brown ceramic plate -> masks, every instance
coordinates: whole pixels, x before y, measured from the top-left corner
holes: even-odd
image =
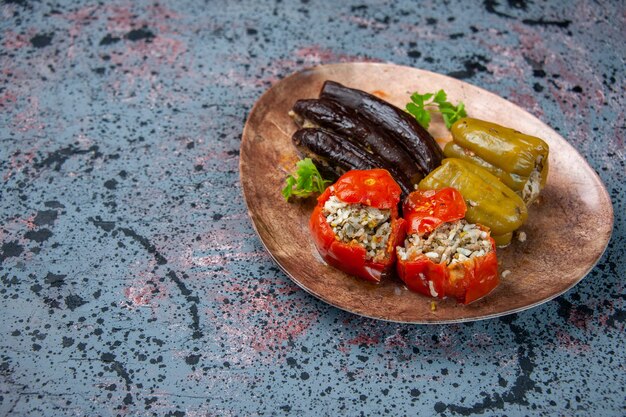
[[[296,284],[327,303],[347,311],[372,318],[409,323],[451,323],[490,318],[521,311],[545,302],[565,292],[579,282],[594,266],[606,248],[612,231],[613,213],[610,198],[600,179],[580,154],[552,129],[532,115],[506,100],[485,90],[443,75],[408,67],[374,63],[349,63],[321,66],[296,73],[277,83],[259,99],[249,116],[243,132],[240,157],[240,172],[244,195],[254,227],[266,248],[278,264]],[[317,97],[324,80],[333,80],[377,95],[403,109],[412,91],[426,92],[444,88],[452,102],[463,100],[470,116],[498,123],[543,138],[550,146],[550,173],[540,202],[529,207],[529,219],[522,229],[528,236],[525,242],[516,241],[506,248],[497,250],[501,271],[510,271],[497,288],[487,296],[467,306],[459,305],[453,300],[438,300],[433,312],[430,298],[408,291],[397,277],[374,285],[350,276],[326,264],[317,253],[308,230],[308,220],[315,201],[286,203],[280,193],[285,178],[299,158],[290,138],[296,127],[287,114],[296,99]],[[430,130],[439,141],[449,140],[449,134],[442,122],[435,120]]]

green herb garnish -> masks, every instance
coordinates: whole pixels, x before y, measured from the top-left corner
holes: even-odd
[[[293,175],[289,175],[286,179],[286,185],[281,192],[287,202],[291,196],[302,198],[305,198],[317,193],[322,193],[331,181],[324,180],[316,167],[310,158],[306,158],[296,163],[297,170]]]
[[[453,123],[462,118],[467,116],[463,103],[459,102],[456,106],[447,101],[447,95],[444,90],[440,90],[436,93],[432,93],[420,94],[416,92],[411,95],[411,102],[406,105],[406,110],[415,117],[418,122],[427,130],[431,120],[431,113],[436,112],[440,112],[448,130]]]

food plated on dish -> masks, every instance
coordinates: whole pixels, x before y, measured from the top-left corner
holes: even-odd
[[[328,303],[351,312],[375,318],[412,323],[436,323],[475,320],[519,311],[552,299],[580,281],[600,257],[608,241],[612,225],[612,210],[606,190],[583,158],[552,129],[517,106],[493,94],[452,78],[417,69],[387,64],[356,63],[323,66],[299,72],[275,84],[255,105],[244,128],[240,164],[242,185],[252,222],[267,250],[289,277],[304,289]],[[412,233],[394,246],[395,266],[375,284],[352,273],[343,272],[324,259],[311,233],[310,219],[318,203],[314,197],[287,201],[279,196],[289,173],[293,190],[300,179],[292,172],[305,165],[310,179],[319,167],[319,193],[330,187],[339,176],[352,170],[385,169],[400,188],[399,220],[407,222],[406,199],[411,193],[454,188],[462,195],[466,210],[462,218],[446,221],[427,235]],[[451,262],[451,253],[483,259],[490,251],[487,243],[492,237],[505,239],[496,250],[499,285],[480,298],[463,286],[442,291],[442,277],[464,277],[466,273],[452,273],[452,266],[465,260]],[[438,104],[444,112],[432,115],[429,127],[422,129],[433,138],[439,152],[427,143],[417,144],[420,154],[411,155],[401,141],[424,134],[388,127],[387,120],[404,120],[406,115],[421,124],[427,117],[418,111],[406,111],[415,91],[423,92],[444,89],[454,109]],[[399,252],[411,263],[422,255],[441,270],[424,286],[408,285],[399,274]],[[481,148],[492,130],[541,138],[546,146],[536,146],[524,138],[513,137],[515,152],[505,149]],[[350,220],[374,214],[372,231],[388,222],[386,208],[374,207],[382,213],[364,213],[363,207],[350,211]],[[337,140],[349,132],[367,145],[359,158],[346,151],[353,142]],[[372,123],[368,111],[380,113],[380,100],[394,106],[398,111],[385,111],[385,119]],[[511,193],[490,193],[499,198],[486,201],[484,190],[493,186],[493,177]],[[387,128],[381,152],[372,145],[372,130],[382,130],[380,126]],[[368,122],[345,117],[345,109],[360,107]],[[345,101],[338,105],[318,102],[326,90]],[[340,200],[330,202],[325,215],[336,215],[345,202]],[[461,101],[468,115],[450,121],[459,110]],[[397,153],[398,146],[387,145],[393,135],[405,153]],[[422,94],[418,100],[433,102],[437,93],[432,97]],[[365,249],[377,251],[368,235]],[[471,198],[465,188],[481,191]],[[387,166],[371,162],[377,158],[386,160]],[[573,252],[579,246],[587,248],[582,254]],[[467,137],[452,137],[455,129]],[[333,130],[323,126],[322,122],[335,124]],[[305,157],[310,157],[317,165],[308,165]],[[317,163],[321,157],[335,163]],[[502,152],[496,160],[489,153]],[[522,164],[533,160],[529,170]],[[345,88],[362,91],[346,93]],[[469,232],[470,241],[461,242]],[[481,158],[482,166],[471,159]],[[495,280],[487,279],[489,289]],[[432,302],[436,292],[436,307]]]
[[[493,290],[499,282],[496,247],[510,245],[515,230],[527,220],[527,204],[536,200],[547,179],[549,147],[543,140],[497,124],[469,118],[463,103],[451,104],[444,90],[425,94],[413,93],[405,111],[369,93],[329,80],[324,82],[318,99],[298,99],[289,113],[299,127],[291,139],[305,160],[298,163],[298,172],[288,176],[282,194],[289,201],[321,192],[310,220],[311,234],[322,257],[331,265],[349,274],[378,284],[383,279],[392,279],[397,257],[397,274],[410,290],[437,298],[455,297],[463,305],[478,300]],[[453,140],[442,150],[427,129],[435,111],[445,114],[445,125],[451,129]],[[440,108],[427,110],[425,103],[430,99]],[[325,188],[334,178],[343,173],[335,183]]]

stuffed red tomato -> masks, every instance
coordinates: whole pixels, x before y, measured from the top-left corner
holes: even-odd
[[[310,227],[317,249],[328,264],[349,274],[377,283],[392,272],[395,261],[395,247],[401,243],[404,236],[404,220],[399,217],[398,209],[401,193],[400,187],[385,169],[373,169],[371,170],[351,170],[343,175],[318,198],[318,203],[313,212],[310,221]]]
[[[499,281],[494,240],[490,236],[489,229],[481,225],[469,223],[463,219],[467,208],[461,194],[455,188],[445,188],[438,190],[415,191],[408,196],[403,205],[403,213],[407,226],[407,233],[404,245],[397,247],[397,273],[410,290],[438,298],[452,297],[463,304],[467,304],[484,296],[496,287]]]

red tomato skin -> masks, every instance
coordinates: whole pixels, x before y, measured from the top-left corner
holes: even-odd
[[[398,258],[396,269],[399,276],[410,290],[429,296],[438,298],[453,297],[460,303],[468,304],[483,297],[493,290],[499,283],[497,260],[494,240],[490,238],[492,251],[482,257],[472,259],[450,265],[443,263],[435,263],[424,255],[408,262]],[[438,190],[416,191],[408,196],[403,206],[408,235],[417,233],[421,235],[429,233],[441,224],[458,220],[464,217],[466,209],[465,203],[457,190],[450,188]]]
[[[464,200],[460,192],[453,188],[449,187],[437,190],[421,190],[410,193],[405,200],[403,206],[403,213],[404,217],[407,222],[408,233],[412,234],[416,233],[420,235],[430,232],[442,224],[447,222],[451,222],[462,219],[465,215],[467,208]]]
[[[499,278],[497,260],[495,249],[495,244],[491,238],[494,250],[483,257],[475,258],[473,275],[466,286],[466,291],[463,298],[459,301],[464,304],[468,304],[481,298],[490,293],[499,283]]]
[[[413,261],[404,261],[398,258],[397,267],[397,271],[398,275],[406,285],[409,290],[423,294],[430,297],[436,297],[441,298],[445,297],[445,289],[448,273],[446,266],[442,264],[438,264],[431,261],[427,257],[423,256]]]
[[[404,261],[398,258],[397,267],[397,273],[409,290],[423,294],[430,297],[442,298],[453,297],[461,304],[468,304],[483,297],[492,291],[500,283],[497,268],[497,258],[495,252],[491,252],[483,257],[471,259],[467,261],[454,264],[450,267],[442,263],[436,263],[424,256],[412,261]]]
[[[383,169],[373,169],[371,170],[351,170],[338,179],[336,183],[331,186],[334,191],[334,195],[342,201],[348,203],[355,204],[357,203],[380,209],[389,209],[396,208],[400,200],[401,190],[399,186],[387,171]]]
[[[330,265],[346,273],[374,283],[378,283],[392,272],[395,261],[395,247],[404,241],[405,227],[405,221],[398,216],[398,206],[401,190],[386,170],[377,169],[366,171],[353,170],[345,174],[332,186],[327,188],[318,199],[318,203],[314,209],[309,222],[309,226],[315,244],[322,258]],[[366,258],[366,251],[364,247],[355,243],[345,243],[338,240],[322,211],[325,203],[333,195],[348,203],[367,205],[381,209],[391,209],[391,232],[385,252],[387,256],[381,261],[375,262]],[[370,184],[364,184],[369,179],[373,179],[374,183]]]

